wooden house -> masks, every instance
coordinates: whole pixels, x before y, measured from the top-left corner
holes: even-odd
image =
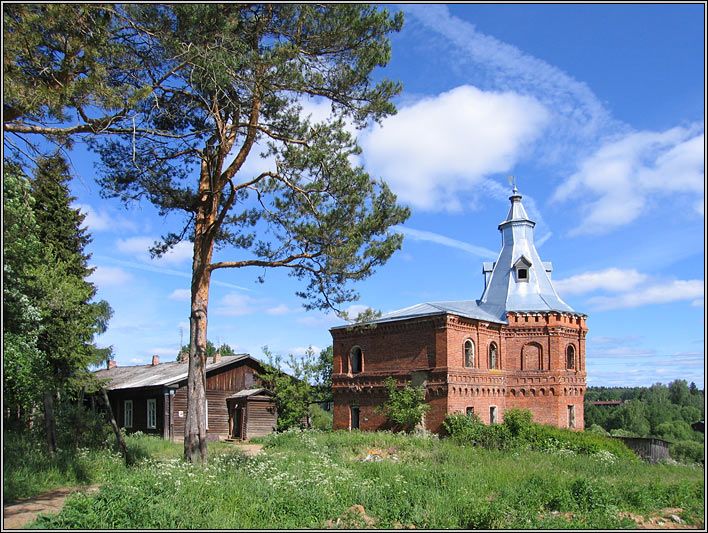
[[[140,431],[144,433],[158,435],[166,439],[179,440],[184,436],[187,408],[187,384],[188,366],[186,362],[174,362],[160,363],[158,356],[153,356],[152,363],[148,365],[120,367],[111,362],[107,368],[95,372],[96,377],[107,380],[106,388],[116,421],[129,432]],[[272,394],[259,387],[258,373],[264,370],[262,364],[247,353],[231,356],[216,356],[209,359],[206,367],[207,435],[208,440],[221,440],[230,438],[245,439],[258,435],[263,435],[275,430],[277,415]]]

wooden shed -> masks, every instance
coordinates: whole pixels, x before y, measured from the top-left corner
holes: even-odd
[[[640,457],[652,463],[655,463],[661,460],[669,458],[669,442],[662,439],[651,437],[613,437],[621,440]]]
[[[263,388],[242,390],[226,398],[229,415],[229,434],[232,439],[247,440],[254,437],[263,436],[275,431],[277,420],[277,411],[273,393]]]

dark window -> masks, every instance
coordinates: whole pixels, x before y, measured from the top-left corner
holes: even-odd
[[[360,408],[357,406],[351,406],[350,409],[351,414],[351,418],[350,429],[359,429]]]
[[[496,424],[497,422],[497,407],[495,406],[490,406],[490,424]]]
[[[519,268],[517,271],[517,276],[519,280],[528,280],[528,270],[525,268]]]
[[[350,363],[351,373],[360,373],[362,370],[362,351],[358,346],[354,346],[350,352]]]
[[[475,347],[473,341],[468,339],[466,340],[464,345],[465,365],[467,367],[475,367]]]
[[[568,427],[571,428],[575,428],[575,406],[573,405],[569,405],[568,408]]]
[[[567,369],[575,369],[575,350],[573,345],[569,345],[567,348],[566,357],[566,365]]]
[[[498,369],[498,361],[497,348],[496,344],[492,341],[489,348],[489,369]]]
[[[466,415],[471,417],[472,416],[474,415],[474,407],[472,406],[470,406],[466,408]]]

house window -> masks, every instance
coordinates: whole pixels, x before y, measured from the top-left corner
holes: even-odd
[[[575,428],[575,406],[573,405],[568,405],[568,427],[571,428]]]
[[[466,409],[466,414],[469,418],[470,417],[474,416],[474,407],[472,406],[468,406]]]
[[[498,420],[497,419],[497,406],[490,406],[490,424],[496,424]]]
[[[356,346],[351,349],[350,354],[350,365],[351,373],[360,373],[362,370],[362,352],[360,347]]]
[[[124,400],[124,415],[123,426],[126,428],[133,428],[133,400]]]
[[[475,367],[475,348],[474,344],[472,340],[469,339],[465,341],[464,347],[465,365],[467,367]]]
[[[566,357],[566,365],[567,369],[575,369],[575,350],[573,345],[569,345],[567,348]]]
[[[496,344],[492,341],[489,348],[489,369],[498,369],[498,361],[497,348]]]
[[[351,416],[350,421],[350,429],[359,429],[360,410],[359,406],[350,406],[350,413]]]
[[[518,280],[523,281],[527,281],[528,279],[528,269],[524,268],[519,268],[517,272],[517,274]]]
[[[157,406],[156,399],[147,399],[147,429],[156,429],[157,411]]]

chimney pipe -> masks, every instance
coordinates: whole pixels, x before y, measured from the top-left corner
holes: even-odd
[[[108,360],[107,363],[107,369],[111,369],[117,367],[117,362],[114,360]]]
[[[153,355],[152,358],[152,366],[155,366],[159,364],[159,356],[157,355]]]
[[[213,356],[213,360],[212,361],[213,363],[217,363],[220,362],[221,358],[221,356],[220,349],[217,349],[217,350]]]

